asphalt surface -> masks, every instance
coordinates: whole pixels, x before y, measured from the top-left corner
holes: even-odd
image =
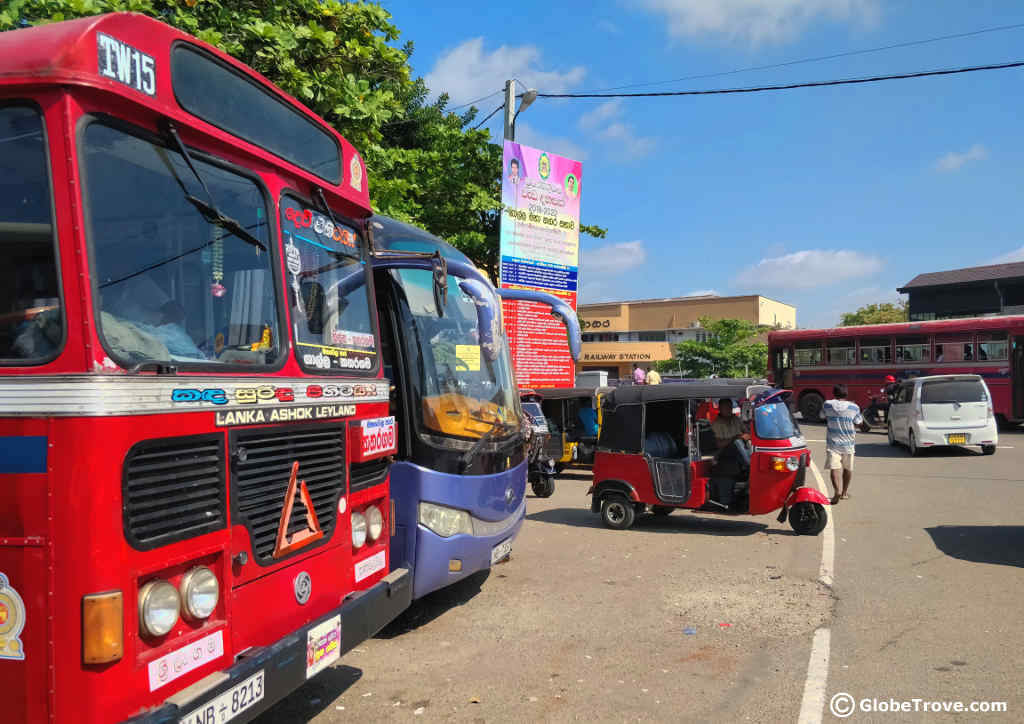
[[[830,587],[819,582],[824,537],[799,537],[772,516],[727,518],[681,511],[661,520],[645,515],[627,532],[604,529],[588,505],[589,470],[566,471],[550,499],[529,498],[527,520],[507,562],[419,601],[388,628],[259,718],[260,723],[383,721],[529,722],[538,721],[798,721],[814,631],[824,629],[832,635],[825,703],[813,721],[838,721],[828,710],[831,697],[843,691],[862,699],[941,702],[1006,701],[1007,714],[854,711],[849,721],[1024,721],[1024,692],[1019,685],[1024,629],[1018,620],[1024,588],[1024,433],[1004,433],[995,457],[964,450],[930,450],[914,460],[877,433],[861,435],[851,497],[834,510],[834,584]],[[819,467],[824,458],[824,427],[806,424],[804,431]]]

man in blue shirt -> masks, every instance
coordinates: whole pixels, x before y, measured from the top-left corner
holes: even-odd
[[[834,398],[825,402],[823,410],[827,425],[825,466],[830,472],[835,493],[831,500],[831,505],[836,505],[840,499],[847,499],[852,476],[855,453],[856,429],[866,431],[870,429],[862,416],[858,405],[846,399],[848,393],[845,385],[838,384],[833,387]],[[843,484],[840,490],[840,476]]]

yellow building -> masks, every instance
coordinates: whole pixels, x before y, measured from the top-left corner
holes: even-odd
[[[582,326],[582,353],[576,371],[607,371],[610,379],[630,376],[633,363],[647,369],[659,361],[668,360],[674,356],[674,345],[689,340],[702,341],[707,337],[698,320],[703,317],[714,319],[734,318],[778,328],[796,328],[796,310],[793,306],[760,295],[731,296],[703,296],[612,302],[580,305],[577,310]]]

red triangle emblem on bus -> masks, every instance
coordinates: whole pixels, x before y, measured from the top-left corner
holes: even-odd
[[[322,538],[324,534],[319,524],[313,503],[305,482],[296,480],[300,462],[296,461],[293,464],[279,524],[275,546],[273,553],[273,558],[277,559],[308,545]],[[289,535],[288,530],[296,493],[301,493],[301,500],[306,510],[307,529]]]

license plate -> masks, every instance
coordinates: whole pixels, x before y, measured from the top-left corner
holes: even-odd
[[[495,564],[509,557],[511,552],[511,540],[506,540],[493,548],[491,552],[491,565]]]
[[[254,706],[264,698],[264,670],[260,671],[180,719],[178,724],[222,724],[235,718]]]
[[[950,434],[946,437],[949,444],[967,444],[967,434]]]

